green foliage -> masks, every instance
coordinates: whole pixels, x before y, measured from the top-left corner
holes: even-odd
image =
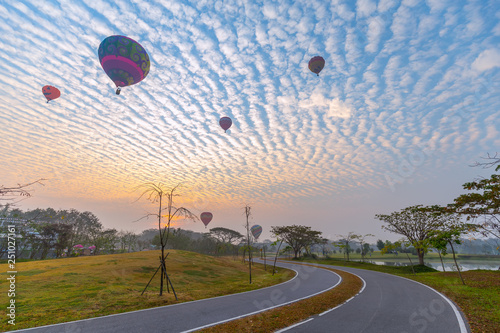
[[[290,226],[271,226],[271,232],[277,237],[284,240],[294,251],[294,258],[298,258],[301,250],[305,248],[314,244],[318,244],[322,242],[321,236],[322,232],[312,230],[311,227],[298,225],[294,225]]]
[[[473,220],[481,217],[485,218],[483,222],[474,226],[470,231],[478,231],[487,236],[493,236],[500,239],[500,175],[493,174],[490,178],[463,184],[463,188],[470,191],[478,191],[475,193],[469,193],[461,195],[455,199],[453,204],[448,205],[447,210],[466,216],[468,220]]]

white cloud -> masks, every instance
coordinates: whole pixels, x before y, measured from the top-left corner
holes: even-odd
[[[489,70],[496,67],[500,67],[500,50],[495,48],[491,48],[483,51],[479,55],[473,62],[471,67],[475,70],[480,72]]]
[[[347,119],[351,117],[354,113],[354,109],[343,101],[337,98],[330,99],[326,98],[321,94],[315,94],[311,95],[309,99],[302,101],[298,103],[299,108],[310,109],[318,109],[326,112],[326,116],[333,118],[338,118]]]

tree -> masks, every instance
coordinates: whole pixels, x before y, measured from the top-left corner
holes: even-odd
[[[368,237],[374,237],[374,235],[372,234],[368,234],[364,235],[359,235],[358,238],[360,245],[361,249],[360,250],[362,257],[363,262],[367,253],[368,254],[369,249],[369,245],[368,244],[366,244],[365,239]],[[365,245],[367,245],[368,245],[368,250],[365,251]]]
[[[376,245],[379,251],[383,249],[385,245],[384,240],[383,242],[380,238],[378,241],[377,239],[377,243]]]
[[[6,187],[2,185],[0,185],[0,200],[7,200],[11,201],[12,200],[16,197],[30,197],[31,195],[30,190],[31,192],[31,186],[38,184],[43,186],[45,184],[41,183],[46,179],[38,179],[38,180],[28,183],[22,184],[18,184],[15,186],[10,187]]]
[[[399,240],[394,243],[390,242],[391,241],[386,241],[384,248],[381,251],[382,254],[384,254],[392,252],[396,252],[397,249],[399,249],[406,254],[410,262],[411,268],[414,275],[416,275],[413,265],[413,263],[408,253],[408,251],[405,251],[407,246],[411,244],[412,243],[408,240],[403,238],[404,239]]]
[[[251,247],[250,240],[251,242],[250,235],[250,231],[249,218],[251,214],[251,208],[249,205],[245,205],[244,209],[244,213],[246,217],[246,221],[245,225],[247,236],[246,235],[247,241],[248,258],[249,264],[249,281],[250,285],[252,283],[251,264]]]
[[[382,228],[391,232],[403,235],[407,238],[416,249],[420,265],[424,265],[424,256],[429,245],[428,241],[432,230],[438,230],[450,224],[456,224],[456,216],[449,214],[441,214],[442,208],[437,206],[425,207],[421,205],[406,207],[399,212],[394,212],[389,215],[378,214],[374,216],[388,225],[382,225]]]
[[[179,218],[186,218],[194,220],[197,220],[197,217],[187,209],[183,207],[176,208],[173,201],[175,196],[179,196],[176,192],[180,184],[179,184],[174,187],[167,187],[161,183],[156,184],[152,183],[146,183],[135,188],[143,191],[137,200],[138,200],[144,197],[153,203],[158,204],[158,212],[153,214],[149,214],[145,217],[154,216],[158,221],[158,227],[161,251],[160,260],[160,265],[144,290],[143,293],[147,288],[149,284],[159,270],[161,271],[160,282],[160,291],[159,295],[162,296],[164,278],[169,283],[172,288],[174,295],[177,301],[176,294],[166,269],[166,259],[169,254],[164,252],[166,247],[170,233],[171,224],[172,220]],[[163,218],[166,218],[166,223],[162,225]]]
[[[500,239],[500,175],[494,175],[489,178],[463,184],[464,189],[478,192],[474,193],[469,193],[461,195],[455,199],[453,204],[448,205],[447,209],[451,211],[467,217],[467,220],[475,221],[480,218],[484,219],[481,223],[475,224],[474,229],[485,236],[493,236]]]
[[[448,230],[439,230],[431,231],[430,236],[430,241],[431,245],[444,255],[448,254],[447,253],[447,245],[450,245],[453,254],[453,258],[460,278],[463,284],[466,285],[460,271],[460,268],[457,262],[453,245],[453,243],[457,244],[461,244],[460,236],[467,231],[464,226],[455,226],[453,227],[449,227]],[[443,269],[444,271],[444,264]]]
[[[223,243],[234,244],[232,243],[237,242],[243,238],[244,236],[240,233],[236,231],[226,228],[221,227],[218,227],[210,229],[210,236],[216,239],[218,242]]]
[[[477,167],[475,166],[480,166],[484,168],[488,168],[493,166],[496,164],[500,164],[500,156],[498,152],[493,156],[491,156],[488,152],[487,157],[483,157],[483,159],[488,160],[488,162],[475,162],[475,164],[471,166]],[[500,170],[500,165],[499,165],[495,168],[496,172]]]
[[[276,237],[283,240],[293,249],[294,253],[294,258],[297,260],[301,250],[308,246],[315,244],[321,243],[321,237],[322,232],[312,230],[311,227],[298,225],[293,225],[291,226],[272,226],[271,231]]]
[[[351,251],[351,248],[350,243],[355,240],[360,238],[362,236],[352,233],[354,232],[350,232],[346,235],[337,235],[341,238],[333,245],[335,245],[341,249],[344,253],[346,257],[347,261],[349,261],[349,255]]]

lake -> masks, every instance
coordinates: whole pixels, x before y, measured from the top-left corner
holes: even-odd
[[[500,266],[500,260],[490,260],[486,261],[478,260],[461,260],[457,261],[462,271],[475,270],[479,269],[486,270],[498,270]],[[410,265],[410,261],[380,261],[364,260],[367,262],[379,265],[396,266],[406,266]],[[426,265],[440,271],[444,271],[440,261],[425,261],[425,265]],[[455,266],[454,262],[445,261],[444,266],[446,271],[455,271],[454,266]],[[359,259],[354,261],[360,261]],[[415,264],[415,261],[412,262]]]

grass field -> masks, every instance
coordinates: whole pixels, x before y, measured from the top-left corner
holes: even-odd
[[[5,315],[0,322],[0,331],[4,331],[45,325],[177,303],[172,292],[159,296],[159,275],[157,274],[146,292],[141,296],[142,291],[159,265],[159,251],[146,251],[134,253],[32,261],[16,263],[17,274],[15,284],[16,326],[9,325]],[[249,284],[248,265],[232,258],[215,258],[191,252],[171,250],[167,260],[167,269],[180,302],[195,300],[256,289],[283,282],[294,276],[293,272],[282,269],[273,276],[270,267],[265,271],[263,265],[254,265],[252,269],[252,284]],[[0,303],[3,309],[7,307],[10,297],[8,297],[7,264],[0,264]]]

